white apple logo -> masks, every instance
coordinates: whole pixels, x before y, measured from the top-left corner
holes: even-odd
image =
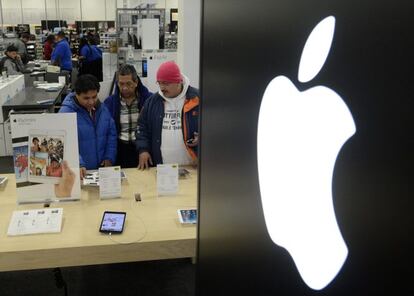
[[[285,76],[278,76],[271,81],[265,91],[259,112],[257,147],[259,181],[262,203],[267,230],[274,243],[286,249],[292,257],[302,279],[311,289],[320,290],[326,287],[336,276],[342,267],[348,254],[348,250],[338,227],[334,210],[332,196],[332,177],[337,156],[344,143],[357,131],[351,113],[339,95],[325,86],[317,86],[302,92],[298,91],[294,84]],[[313,30],[306,41],[300,61],[298,77],[300,82],[308,82],[316,76],[325,62],[332,43],[335,26],[335,17],[329,16],[321,21]]]

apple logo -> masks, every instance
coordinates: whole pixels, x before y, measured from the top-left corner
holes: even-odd
[[[349,109],[339,95],[326,86],[316,86],[301,92],[295,86],[286,76],[277,76],[267,86],[261,103],[258,124],[257,149],[259,184],[266,227],[272,241],[279,246],[285,248],[292,257],[302,279],[311,289],[320,290],[324,288],[337,276],[349,253],[338,226],[333,205],[332,190],[332,181],[335,164],[338,154],[343,145],[357,130]],[[335,26],[335,17],[329,16],[318,23],[309,36],[305,44],[299,64],[298,81],[305,83],[313,79],[324,65],[332,43]]]

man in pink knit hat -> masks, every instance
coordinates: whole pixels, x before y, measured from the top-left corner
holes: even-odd
[[[198,138],[199,94],[198,90],[189,85],[189,80],[186,76],[182,74],[177,64],[172,61],[168,61],[160,65],[156,76],[159,87],[159,91],[151,96],[145,103],[139,118],[136,139],[136,145],[139,155],[139,169],[145,169],[158,164],[167,164],[176,163],[180,165],[188,165],[197,163],[198,147]]]

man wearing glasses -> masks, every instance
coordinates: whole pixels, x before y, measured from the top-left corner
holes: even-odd
[[[120,68],[117,74],[117,84],[115,94],[107,98],[104,102],[111,115],[115,122],[118,135],[118,143],[117,164],[124,168],[138,167],[138,153],[135,145],[137,124],[140,112],[145,102],[152,94],[141,82],[133,65],[124,64]]]
[[[191,165],[197,163],[198,131],[199,101],[199,95],[198,90],[189,85],[189,80],[186,76],[182,75],[178,66],[173,61],[162,63],[157,72],[157,82],[159,86],[159,91],[150,97],[145,104],[138,120],[138,124],[136,145],[139,153],[139,160],[138,169],[145,169],[151,166],[164,163],[169,164],[176,163],[180,165]]]

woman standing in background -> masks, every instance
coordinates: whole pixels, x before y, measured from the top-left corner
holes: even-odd
[[[48,35],[44,43],[43,55],[43,59],[46,60],[50,60],[53,49],[55,37],[53,34],[49,34],[51,35]]]
[[[103,81],[102,62],[102,50],[95,45],[91,45],[86,37],[82,37],[80,41],[79,48],[79,75],[90,74],[96,77],[99,81]]]

